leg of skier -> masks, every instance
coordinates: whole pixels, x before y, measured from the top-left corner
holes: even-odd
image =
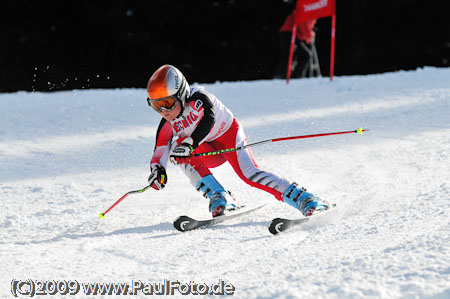
[[[289,181],[272,173],[262,170],[257,165],[249,148],[243,150],[227,153],[223,155],[229,162],[240,178],[248,184],[252,186],[270,193],[274,195],[278,200],[283,201],[301,211],[303,215],[308,216],[312,215],[317,210],[325,210],[329,208],[329,203],[321,199],[306,191],[306,189],[298,187],[297,183]],[[247,144],[247,140],[244,131],[236,118],[229,130],[223,135],[211,143],[214,148],[229,148],[241,146]]]
[[[209,209],[213,217],[223,215],[225,210],[235,210],[239,205],[231,195],[231,193],[224,188],[216,179],[210,171],[209,168],[214,168],[226,162],[226,159],[219,155],[215,156],[205,157],[195,157],[191,158],[191,162],[188,164],[181,164],[180,167],[189,178],[191,183],[199,192],[203,193],[203,197],[210,199]],[[198,148],[199,152],[216,150],[208,143],[204,143]]]
[[[204,197],[210,199],[210,203],[209,208],[212,213],[213,217],[223,215],[224,210],[233,210],[238,204],[230,194],[215,178],[212,174],[209,169],[214,168],[228,161],[241,179],[251,186],[265,191],[272,194],[275,198],[288,204],[301,211],[303,215],[310,216],[315,210],[325,210],[329,207],[329,203],[298,187],[297,183],[289,181],[272,173],[260,169],[254,159],[250,149],[243,150],[217,155],[201,157],[192,157],[190,164],[181,164],[180,167],[189,178],[191,183],[199,192],[203,192]],[[226,133],[217,139],[209,143],[204,143],[193,152],[207,152],[236,147],[247,144],[247,139],[240,123],[235,119],[232,125]]]

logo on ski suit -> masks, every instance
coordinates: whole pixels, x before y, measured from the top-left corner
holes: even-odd
[[[190,112],[190,114],[181,120],[179,121],[174,122],[173,127],[177,133],[191,126],[192,125],[198,120],[199,116],[192,112]]]

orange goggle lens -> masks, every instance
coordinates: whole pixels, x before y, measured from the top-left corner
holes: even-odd
[[[175,108],[176,100],[173,96],[171,96],[164,98],[160,99],[152,100],[148,98],[147,99],[149,106],[151,106],[155,111],[160,112],[163,110],[170,111],[174,109]]]

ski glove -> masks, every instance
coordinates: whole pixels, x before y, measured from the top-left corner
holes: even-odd
[[[190,163],[191,158],[190,157],[194,149],[192,145],[194,140],[190,137],[184,139],[180,145],[171,150],[170,155],[170,160],[173,164],[177,165],[182,164],[186,164]]]
[[[156,166],[152,167],[152,171],[148,179],[149,184],[156,190],[160,190],[164,188],[166,183],[167,183],[167,176],[165,168],[159,165],[154,165]]]

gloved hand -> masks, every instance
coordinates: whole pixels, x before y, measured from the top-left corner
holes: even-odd
[[[182,142],[181,145],[177,146],[171,150],[170,155],[170,161],[174,164],[176,165],[181,164],[185,164],[190,163],[190,156],[194,149],[192,146],[193,144],[193,140],[191,137],[187,137],[189,138],[185,138]]]
[[[167,183],[167,176],[165,168],[160,165],[156,165],[150,169],[152,170],[152,171],[148,179],[149,184],[156,190],[160,190],[164,188],[166,183]]]

